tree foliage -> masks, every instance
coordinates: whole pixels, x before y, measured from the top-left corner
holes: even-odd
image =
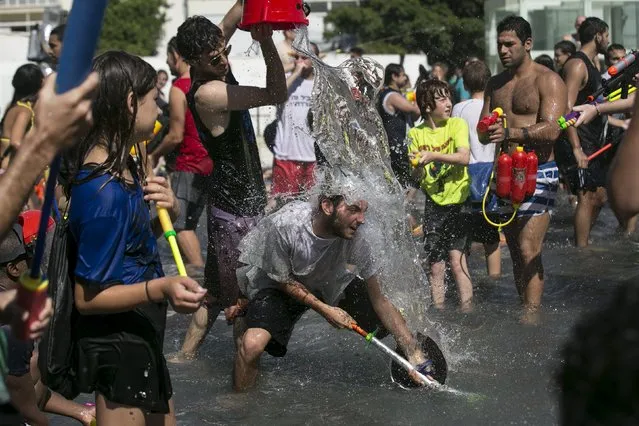
[[[484,56],[484,46],[483,2],[479,0],[457,0],[453,1],[437,0],[363,0],[360,7],[354,6],[337,7],[328,13],[325,22],[332,24],[333,30],[325,32],[326,39],[347,33],[356,35],[361,46],[369,53],[392,53],[401,54],[423,52],[428,55],[429,62],[442,61],[455,64],[470,56]]]
[[[102,52],[108,50],[123,50],[135,55],[146,56],[154,56],[157,52],[157,44],[161,37],[163,25],[166,21],[165,11],[168,6],[167,0],[110,0],[107,8],[98,50]]]

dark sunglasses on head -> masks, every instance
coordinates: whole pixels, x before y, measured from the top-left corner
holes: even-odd
[[[228,57],[232,47],[231,45],[228,45],[224,50],[217,55],[211,58],[209,62],[209,64],[213,66],[217,66],[220,62],[222,56]]]

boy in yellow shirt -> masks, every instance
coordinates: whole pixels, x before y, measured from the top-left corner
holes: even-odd
[[[444,308],[445,292],[445,274],[446,260],[449,260],[453,275],[457,285],[462,312],[469,312],[472,308],[473,292],[465,255],[469,231],[462,215],[462,209],[470,191],[470,180],[467,169],[470,157],[469,132],[467,123],[462,118],[451,118],[452,104],[452,95],[447,83],[432,79],[421,82],[417,88],[416,99],[425,122],[409,131],[409,156],[411,160],[413,178],[420,183],[420,187],[426,194],[425,212],[423,225],[425,241],[424,246],[428,256],[429,268],[429,278],[434,306],[439,309]]]

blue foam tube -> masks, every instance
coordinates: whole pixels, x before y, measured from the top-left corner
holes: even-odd
[[[80,85],[90,72],[92,61],[99,37],[108,0],[74,0],[65,31],[65,40],[61,54],[59,71],[56,81],[56,93],[63,93]],[[51,164],[49,177],[47,182],[33,261],[30,276],[38,279],[41,275],[40,268],[44,251],[46,232],[49,217],[51,213],[53,204],[55,187],[60,166],[60,156],[58,155]]]

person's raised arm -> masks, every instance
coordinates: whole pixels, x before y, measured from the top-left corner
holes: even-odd
[[[635,93],[631,93],[627,99],[622,99],[612,102],[607,102],[595,105],[591,104],[586,104],[573,107],[573,110],[581,113],[573,127],[578,127],[583,124],[587,124],[593,120],[597,116],[601,114],[605,114],[628,113],[632,111],[635,100]]]
[[[577,61],[573,60],[568,62],[565,66],[566,83],[567,91],[567,111],[571,111],[576,102],[579,90],[581,89],[588,74],[586,66],[583,61]],[[588,164],[587,156],[582,149],[580,140],[576,128],[570,126],[566,131],[567,136],[573,150],[573,153],[579,167],[586,168]]]
[[[620,145],[610,168],[608,184],[608,194],[612,208],[616,215],[621,220],[627,220],[639,213],[639,167],[636,166],[639,164],[639,120],[637,119],[639,112],[639,103],[635,100],[633,111],[633,118],[621,144]]]
[[[224,17],[218,26],[219,26],[223,33],[227,42],[229,41],[234,34],[240,22],[241,22],[243,6],[243,0],[237,0],[235,4],[231,8]]]
[[[390,93],[388,96],[386,101],[388,105],[395,109],[404,113],[410,114],[414,120],[418,120],[421,115],[419,108],[416,104],[409,102],[405,97],[398,93]]]
[[[185,116],[187,109],[187,105],[186,96],[178,87],[172,86],[170,92],[169,113],[170,117],[169,126],[169,131],[163,139],[160,144],[153,152],[151,156],[153,160],[154,167],[160,157],[171,152],[181,144],[183,139],[185,120]]]
[[[250,86],[229,85],[221,81],[214,81],[201,87],[195,97],[198,108],[203,110],[232,111],[243,110],[266,105],[275,105],[285,102],[288,96],[285,76],[283,67],[272,39],[272,30],[270,25],[263,24],[252,27],[251,34],[256,41],[260,42],[266,65],[266,88]]]
[[[21,147],[17,152],[12,162],[0,179],[0,239],[10,229],[33,187],[33,182],[51,162],[60,149],[71,145],[76,141],[76,137],[84,131],[92,123],[91,110],[92,99],[98,84],[97,74],[91,74],[80,86],[59,96],[54,93],[55,78],[49,78],[40,92],[35,111],[38,118],[32,130],[26,135]]]

